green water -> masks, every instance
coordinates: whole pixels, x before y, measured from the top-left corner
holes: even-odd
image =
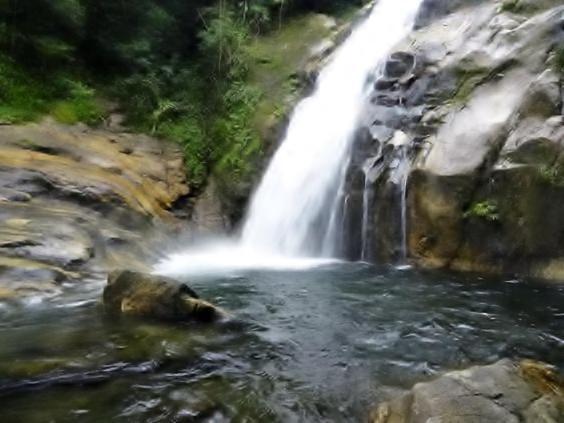
[[[0,327],[0,414],[2,422],[120,422],[279,422],[362,421],[371,405],[416,382],[426,380],[444,370],[491,362],[503,357],[533,357],[564,367],[564,287],[505,278],[485,279],[474,276],[347,264],[300,272],[257,272],[228,277],[194,280],[191,285],[204,297],[231,311],[236,318],[220,325],[164,325],[153,322],[109,319],[97,301],[101,286],[51,302],[3,309]]]

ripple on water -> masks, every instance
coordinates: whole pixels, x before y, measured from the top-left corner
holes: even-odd
[[[79,417],[96,421],[170,421],[184,416],[221,421],[346,421],[362,419],[375,397],[429,378],[441,371],[509,357],[532,357],[564,366],[564,292],[558,287],[522,281],[518,284],[496,284],[489,280],[471,280],[470,276],[350,265],[299,271],[251,272],[233,279],[222,277],[194,281],[194,288],[205,298],[216,298],[238,318],[221,326],[175,325],[105,318],[94,297],[68,297],[69,306],[18,308],[0,324],[0,408],[8,410],[7,421],[35,421],[34,409],[41,408],[41,417],[61,422]]]

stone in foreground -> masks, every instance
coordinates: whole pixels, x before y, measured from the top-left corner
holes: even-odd
[[[170,278],[124,270],[118,270],[110,273],[103,295],[103,299],[106,310],[113,314],[152,318],[171,321],[191,321],[210,322],[215,321],[225,316],[224,312],[212,304],[198,298],[197,294],[188,286]]]
[[[545,364],[527,360],[517,363],[505,359],[491,365],[472,367],[466,370],[449,372],[431,382],[417,384],[408,392],[402,396],[380,405],[372,413],[369,420],[372,423],[510,423],[524,422],[529,423],[553,423],[564,422],[564,383],[551,367]]]

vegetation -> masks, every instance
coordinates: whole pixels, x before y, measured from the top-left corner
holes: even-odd
[[[504,0],[501,5],[501,12],[507,12],[516,14],[529,15],[545,8],[552,7],[553,1],[549,0],[536,0],[535,2],[518,0]]]
[[[490,222],[495,222],[499,221],[499,210],[497,205],[494,201],[485,200],[485,201],[473,203],[469,208],[464,214],[464,218],[468,219],[473,217],[483,219]]]
[[[92,124],[100,121],[103,116],[102,110],[95,98],[93,89],[78,79],[71,77],[67,74],[54,72],[46,76],[35,75],[10,58],[4,55],[0,55],[0,123],[16,123],[35,119],[41,115],[50,112],[59,120],[66,123],[74,123],[80,121]]]
[[[564,187],[564,174],[560,168],[556,165],[552,166],[546,165],[541,165],[538,170],[539,171],[539,175],[543,181],[551,185],[558,187]]]
[[[325,11],[336,10],[356,2],[352,0],[192,0],[38,0],[31,2],[20,0],[0,0],[0,122],[19,122],[37,119],[46,113],[65,123],[85,122],[93,125],[102,121],[108,112],[102,105],[107,98],[117,101],[128,125],[138,130],[176,141],[185,148],[187,169],[192,183],[196,188],[210,172],[217,172],[227,179],[244,179],[261,147],[254,119],[265,85],[260,83],[260,71],[252,72],[252,65],[264,52],[256,40],[279,31],[287,17],[307,11]]]
[[[520,13],[524,11],[524,7],[520,2],[519,0],[504,0],[501,7],[501,11],[505,12],[516,13]]]
[[[482,68],[477,68],[469,66],[470,67],[465,67],[457,68],[455,72],[457,79],[457,85],[456,92],[450,101],[459,105],[464,105],[467,103],[475,89],[489,77],[489,70]]]

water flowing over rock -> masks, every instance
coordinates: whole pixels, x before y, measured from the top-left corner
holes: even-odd
[[[395,44],[405,37],[411,28],[421,0],[412,0],[402,4],[389,0],[383,0],[377,4],[371,14],[351,35],[337,51],[329,64],[319,75],[314,93],[298,105],[290,121],[286,136],[272,160],[252,201],[243,230],[241,243],[247,247],[283,255],[296,256],[334,255],[337,215],[342,195],[342,186],[351,145],[363,105],[366,100],[368,84]]]
[[[421,0],[410,0],[400,5],[392,0],[382,0],[375,5],[370,15],[363,19],[342,44],[327,60],[325,67],[318,75],[311,96],[299,103],[290,119],[286,133],[278,150],[274,155],[252,200],[242,230],[241,238],[235,242],[219,244],[172,254],[157,266],[158,273],[178,276],[191,272],[213,271],[237,268],[301,268],[326,262],[329,258],[341,257],[339,245],[342,217],[342,204],[346,197],[345,178],[358,125],[364,105],[368,102],[372,82],[382,70],[391,49],[409,33],[413,25]],[[403,61],[399,57],[395,72],[403,72]]]

